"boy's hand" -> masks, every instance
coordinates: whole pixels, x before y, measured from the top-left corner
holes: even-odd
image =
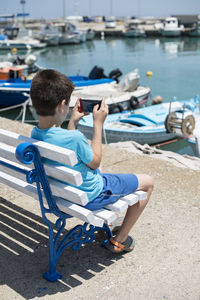
[[[98,123],[103,124],[108,114],[108,106],[105,102],[105,99],[103,98],[101,103],[100,110],[99,108],[98,110],[99,106],[98,104],[94,106],[93,111],[93,117],[94,123]]]
[[[68,124],[68,128],[69,130],[73,130],[77,128],[76,127],[78,123],[83,116],[88,115],[88,113],[81,112],[80,107],[80,99],[82,98],[78,98],[73,109],[72,108],[72,112],[69,123]]]

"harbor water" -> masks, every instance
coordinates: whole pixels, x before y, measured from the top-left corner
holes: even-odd
[[[45,68],[54,68],[68,75],[88,75],[92,68],[96,65],[103,68],[106,75],[114,69],[119,68],[124,75],[138,67],[140,78],[140,85],[151,87],[151,98],[160,95],[163,97],[163,102],[168,102],[175,97],[178,100],[190,99],[196,95],[200,95],[200,82],[199,78],[200,66],[200,38],[179,37],[181,38],[115,38],[95,39],[79,45],[70,45],[50,47],[32,52],[37,58],[37,64]],[[193,155],[191,148],[183,139],[179,141],[171,143],[161,146],[162,149]],[[7,56],[12,54],[4,53],[0,53],[1,59],[7,60]],[[148,71],[152,72],[152,76],[147,76]],[[18,52],[19,56],[25,54]]]

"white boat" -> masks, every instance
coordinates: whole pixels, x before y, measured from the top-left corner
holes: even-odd
[[[166,119],[170,111],[176,112],[180,114],[184,111],[185,117],[187,112],[187,118],[185,124],[186,130],[191,124],[187,121],[190,120],[191,115],[196,106],[194,99],[183,101],[176,101],[169,103],[164,103],[160,104],[137,109],[133,111],[108,115],[105,121],[103,128],[103,142],[108,143],[128,141],[134,141],[141,144],[147,144],[151,145],[170,140],[174,138],[180,134],[172,131],[168,133],[165,127]],[[78,125],[78,129],[85,134],[88,139],[92,139],[93,133],[93,118],[91,114],[81,119]]]
[[[99,85],[90,86],[78,88],[73,92],[70,105],[73,107],[77,98],[95,99],[100,100],[104,97],[107,104],[108,104],[110,113],[114,113],[121,112],[124,110],[128,110],[143,106],[147,103],[151,91],[149,87],[144,87],[139,85],[139,79],[140,77],[136,68],[134,71],[127,74],[121,79],[119,83],[115,82],[107,83]]]
[[[116,28],[116,24],[115,17],[113,16],[108,16],[110,17],[106,17],[105,24],[105,28],[110,29]]]
[[[140,22],[140,21],[135,19],[133,20],[129,20],[126,25],[125,28],[124,32],[123,30],[123,35],[126,37],[134,38],[135,37],[146,37],[145,31],[140,26],[139,28]]]
[[[13,39],[10,39],[6,36],[8,35],[1,35],[0,42],[0,49],[5,50],[9,50],[14,48],[17,49],[25,49],[29,50],[39,48],[43,48],[47,45],[45,43],[41,43],[41,42],[33,38],[32,37],[32,32],[33,31],[22,28],[18,28],[18,32],[17,37]]]
[[[160,28],[160,31],[162,36],[171,37],[175,37],[180,36],[182,31],[184,30],[184,26],[182,25],[179,26],[178,23],[178,19],[174,17],[170,17],[166,18],[163,24],[162,28]]]
[[[68,22],[64,22],[62,23],[58,23],[53,26],[55,26],[57,27],[60,35],[59,39],[59,43],[60,45],[67,44],[78,44],[86,41],[86,32],[77,30],[76,26],[75,25]]]
[[[33,40],[27,39],[20,39],[10,40],[5,37],[5,39],[4,40],[0,40],[0,50],[10,50],[14,48],[19,49],[25,49],[29,50],[31,49],[42,48],[46,46],[46,44],[44,43],[40,43],[39,41],[32,39]]]
[[[59,44],[60,36],[61,38],[61,33],[59,32],[57,27],[52,25],[53,24],[46,24],[41,26],[39,34],[38,33],[39,39],[40,41],[46,43],[48,45],[55,46]]]

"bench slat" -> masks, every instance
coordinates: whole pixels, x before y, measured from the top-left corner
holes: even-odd
[[[65,164],[71,166],[76,165],[77,161],[76,155],[74,151],[67,149],[51,144],[45,142],[39,141],[35,139],[29,138],[25,136],[14,133],[6,130],[0,129],[0,142],[2,142],[10,145],[15,147],[21,143],[23,142],[27,142],[32,143],[38,147],[41,156],[58,162],[62,164]]]
[[[52,179],[49,179],[49,182],[52,193],[55,196],[61,197],[65,199],[84,206],[88,203],[88,198],[86,193],[74,187],[72,187],[63,183],[58,182]],[[19,172],[5,166],[1,165],[1,170],[13,177],[14,176],[15,176],[21,180],[26,181],[26,177],[25,174]],[[30,171],[30,169],[23,165],[22,167],[20,164],[16,163],[12,163],[14,166],[19,167],[24,170],[26,171]],[[2,160],[8,163],[11,161],[2,158]]]
[[[147,193],[143,191],[136,191],[135,193],[139,198],[139,200],[146,200],[147,198]]]
[[[120,199],[126,202],[127,202],[128,205],[131,206],[135,204],[139,201],[139,198],[137,194],[133,193],[128,195],[127,195],[121,198]]]
[[[107,209],[112,210],[118,213],[122,213],[128,208],[128,204],[124,201],[120,199],[118,201],[112,204],[110,204],[104,207]]]
[[[83,182],[81,173],[75,170],[68,168],[64,166],[55,166],[44,163],[44,165],[45,171],[47,175],[62,181],[67,182],[76,186],[80,186],[82,183]]]
[[[89,210],[76,204],[74,204],[70,203],[70,202],[58,197],[55,198],[56,204],[61,211],[72,216],[77,217],[82,220],[82,221],[87,222],[95,226],[99,226],[102,227],[104,222],[104,220],[97,217]],[[37,188],[33,185],[29,184],[28,183],[17,178],[0,171],[0,182],[33,198],[37,200],[38,200]]]
[[[93,211],[93,214],[98,217],[102,218],[107,224],[109,224],[114,221],[117,217],[115,213],[109,210],[105,209],[98,209],[100,210]]]
[[[57,179],[60,180],[67,182],[76,186],[78,186],[82,184],[82,178],[81,173],[72,169],[68,168],[64,166],[51,165],[48,163],[43,163],[47,175]],[[24,166],[24,164],[20,163],[17,159],[15,155],[15,148],[11,146],[7,145],[3,143],[0,143],[0,156],[6,159],[19,164],[19,165]],[[33,167],[33,164],[28,165]]]
[[[58,196],[73,202],[84,206],[85,205],[88,203],[88,199],[87,194],[83,191],[76,188],[56,181],[49,178],[49,181],[48,179],[53,195],[54,195]]]

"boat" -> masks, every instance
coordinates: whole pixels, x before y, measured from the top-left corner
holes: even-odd
[[[68,22],[64,22],[62,23],[58,23],[54,24],[55,28],[56,26],[59,33],[59,45],[72,44],[78,44],[82,43],[86,41],[86,32],[78,30],[74,24]]]
[[[175,37],[180,36],[182,31],[184,30],[184,26],[182,25],[179,26],[178,23],[178,19],[174,17],[170,17],[166,18],[163,24],[162,28],[160,28],[160,32],[162,36],[169,37]]]
[[[188,33],[189,36],[194,37],[200,37],[200,21],[199,21],[194,24],[194,25]]]
[[[38,40],[39,38],[40,42],[45,43],[50,46],[57,46],[61,37],[61,33],[59,32],[58,27],[54,26],[51,24],[43,24],[42,26],[41,24],[40,30],[38,34]]]
[[[19,67],[14,67],[5,67],[0,70],[0,106],[3,107],[11,106],[20,104],[26,101],[30,93],[31,79],[27,79],[28,77],[23,77],[23,69]],[[75,85],[75,89],[79,90],[87,86],[92,86],[96,85],[109,84],[115,81],[113,78],[102,78],[92,79],[88,76],[84,76],[78,75],[80,76],[69,76]]]
[[[95,35],[95,31],[90,28],[88,28],[86,32],[86,41],[90,41],[94,39]]]
[[[195,118],[195,128],[193,134],[188,137],[185,138],[187,142],[188,142],[192,149],[195,155],[195,156],[200,157],[200,110],[196,112],[194,116]]]
[[[10,32],[14,31],[15,33],[15,34],[12,39],[10,38],[5,34],[1,34],[0,37],[0,50],[10,50],[14,48],[17,49],[23,49],[27,50],[36,49],[40,49],[46,47],[46,44],[39,41],[31,37],[32,32],[22,28],[20,30],[19,27],[16,34],[16,26],[12,28],[10,28]],[[11,37],[11,33],[10,34],[9,36]],[[17,37],[16,35],[17,33]]]
[[[110,83],[106,83],[102,85],[89,86],[85,87],[80,90],[78,89],[73,92],[71,99],[71,105],[73,106],[75,103],[77,98],[81,98],[101,100],[103,98],[104,98],[109,107],[109,113],[115,113],[133,109],[143,106],[148,103],[149,96],[151,91],[149,87],[141,86],[139,83],[140,75],[139,77],[138,69],[136,69],[131,72],[127,74],[118,82],[116,80]],[[117,69],[112,72],[117,72]]]
[[[186,127],[192,124],[188,122],[188,116],[191,115],[196,108],[196,100],[192,98],[188,100],[176,101],[149,106],[131,111],[113,114],[108,115],[104,123],[103,130],[103,143],[110,143],[128,141],[134,141],[141,144],[145,144],[154,145],[166,141],[170,140],[175,138],[180,133],[167,132],[165,125],[166,120],[168,115],[170,111],[175,112],[181,114],[184,112],[185,116],[187,110],[187,114]],[[78,128],[81,132],[85,134],[88,139],[92,139],[93,135],[93,120],[92,113],[79,121]]]
[[[123,36],[126,37],[132,38],[137,37],[146,37],[145,31],[140,26],[139,28],[140,22],[140,21],[136,19],[132,19],[134,20],[129,20],[126,25],[125,28],[125,30],[123,32]]]
[[[40,66],[36,63],[37,59],[36,55],[30,54],[26,56],[16,56],[9,60],[11,61],[6,61],[0,62],[0,80],[8,80],[9,78],[9,71],[12,70],[17,70],[21,71],[22,69],[23,76],[27,78],[27,79],[31,79],[34,75],[37,72],[44,69],[44,68]]]

